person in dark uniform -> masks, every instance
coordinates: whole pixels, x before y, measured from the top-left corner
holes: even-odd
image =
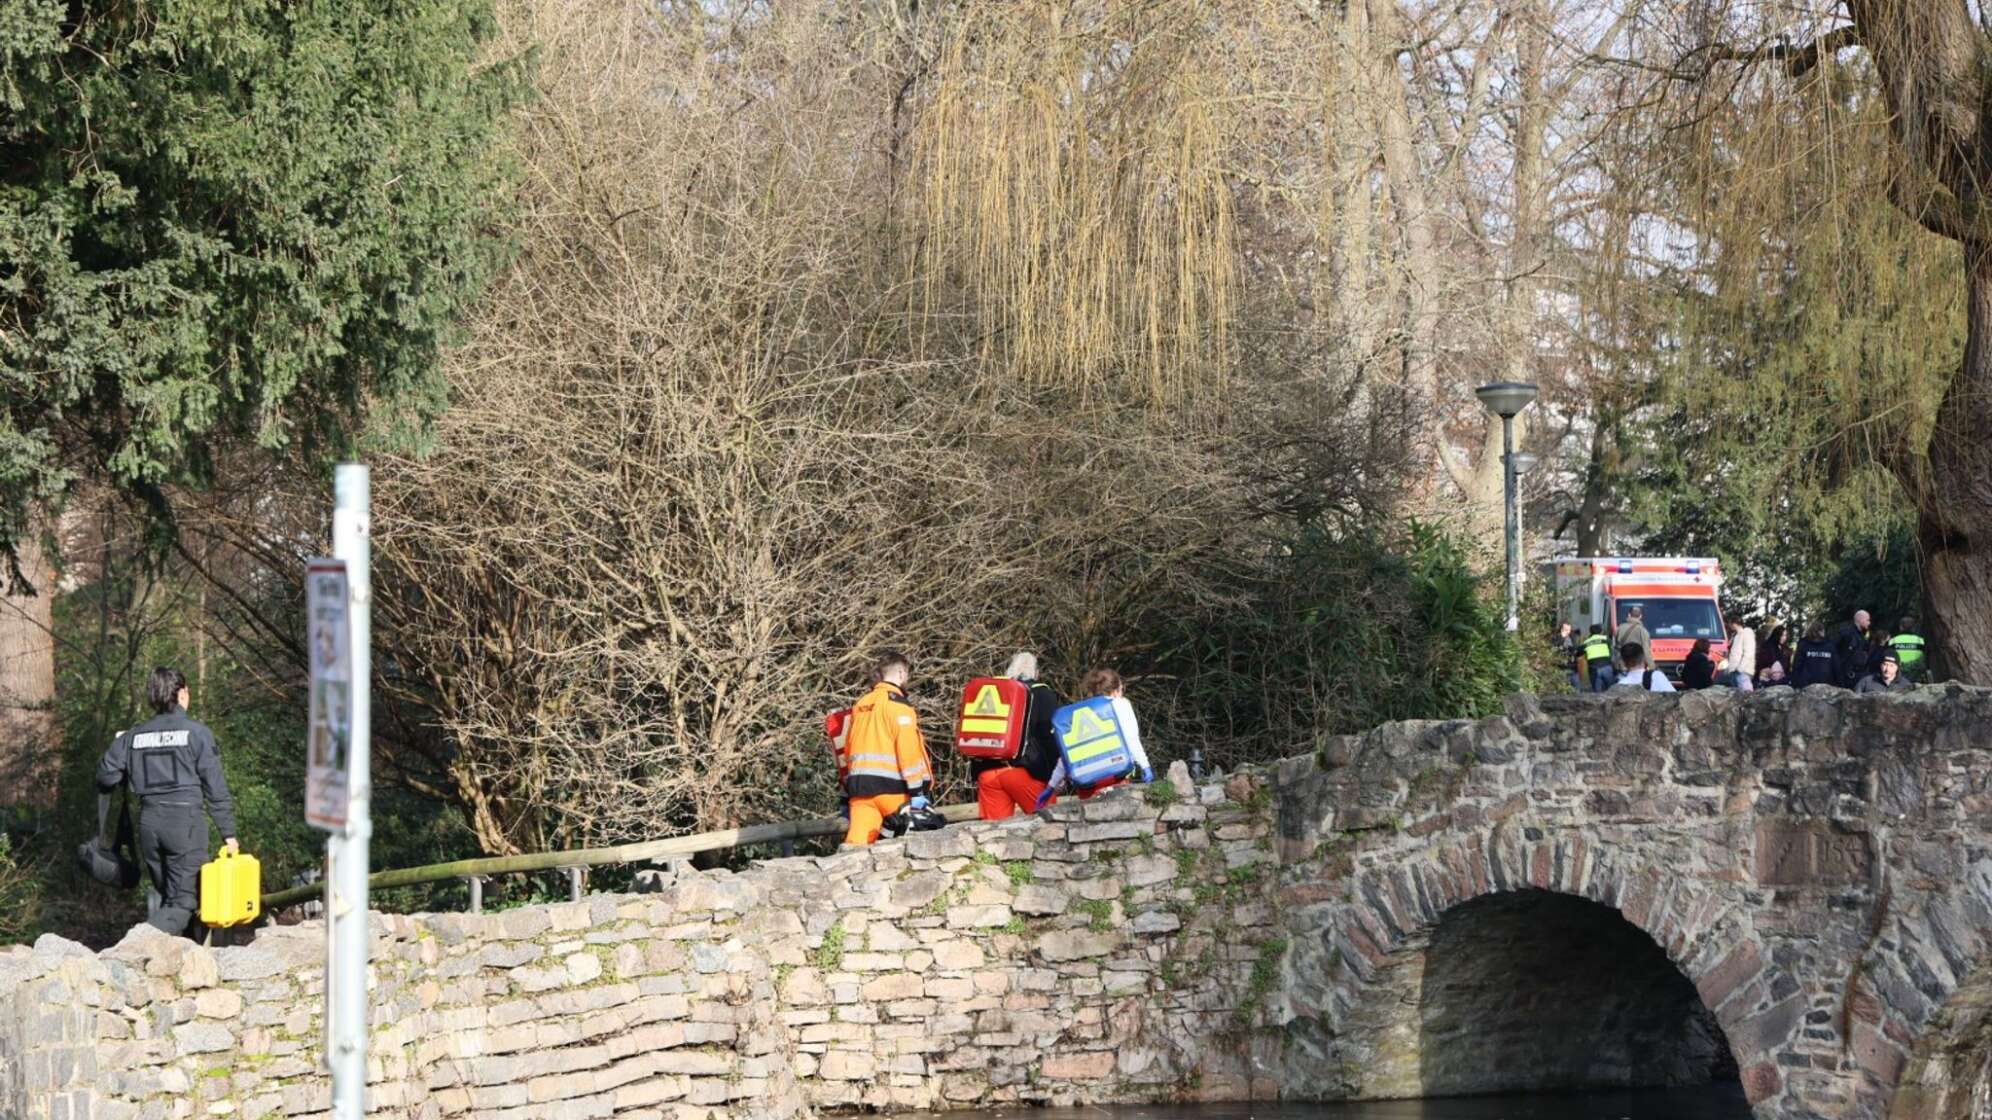
[[[176,668],[159,667],[149,675],[146,697],[157,715],[117,737],[101,761],[95,778],[100,792],[109,793],[126,781],[141,801],[137,830],[138,853],[160,902],[149,923],[170,934],[183,935],[196,912],[199,870],[207,860],[208,825],[202,810],[204,802],[231,853],[239,851],[232,799],[224,778],[217,746],[210,729],[186,715],[189,694],[186,679]]]
[[[1698,690],[1713,687],[1716,665],[1711,655],[1711,641],[1706,638],[1699,638],[1695,642],[1681,670],[1683,690]]]
[[[1818,620],[1809,624],[1794,653],[1792,674],[1788,680],[1792,687],[1801,689],[1814,684],[1837,684],[1835,644],[1826,637],[1823,625]]]
[[[1850,622],[1840,632],[1835,646],[1834,683],[1852,690],[1862,677],[1870,672],[1870,659],[1875,645],[1870,613],[1864,609],[1855,611]]]

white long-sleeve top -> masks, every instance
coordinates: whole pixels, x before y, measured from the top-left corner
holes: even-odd
[[[1111,702],[1118,730],[1135,766],[1144,773],[1151,772],[1152,768],[1141,741],[1138,721],[1130,702],[1124,697],[1113,697]],[[1045,794],[1040,797],[1040,805],[1051,796],[1063,791],[1066,786],[1066,769],[1062,755],[1046,785]]]
[[[1756,673],[1757,639],[1754,630],[1747,626],[1739,626],[1730,641],[1727,653],[1727,659],[1732,670],[1739,671],[1747,676],[1752,676]]]

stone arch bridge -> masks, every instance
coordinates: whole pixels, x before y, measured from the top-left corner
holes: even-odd
[[[1964,1120],[1992,1111],[1992,693],[1951,687],[1882,698],[1831,691],[1514,699],[1500,718],[1390,725],[1197,788],[1178,767],[1167,785],[1058,804],[1039,819],[959,827],[833,856],[772,861],[739,873],[687,871],[661,891],[489,914],[377,918],[371,1097],[374,1115],[417,1118],[788,1117],[847,1107],[944,1108],[1022,1102],[1359,1098],[1732,1082],[1756,1117]],[[330,1102],[317,1062],[323,931],[310,924],[262,930],[249,945],[212,951],[140,931],[100,955],[54,938],[0,953],[0,1115],[73,1120],[319,1116]]]

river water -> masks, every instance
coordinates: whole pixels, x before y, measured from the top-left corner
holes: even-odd
[[[1013,1108],[966,1112],[899,1114],[899,1120],[1087,1120],[1750,1120],[1751,1113],[1738,1083],[1704,1088],[1567,1094],[1542,1094],[1320,1104],[1276,1103],[1209,1105],[1145,1105],[1036,1109]]]

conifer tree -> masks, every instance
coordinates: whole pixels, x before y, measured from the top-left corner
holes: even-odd
[[[18,0],[0,6],[0,554],[12,562],[23,535],[79,480],[99,480],[165,509],[162,486],[205,482],[232,446],[335,452],[347,448],[363,403],[374,404],[412,433],[445,402],[437,354],[452,322],[491,271],[500,247],[486,231],[505,165],[492,154],[516,82],[510,68],[479,57],[495,26],[489,0],[327,0],[298,4],[251,0]]]

